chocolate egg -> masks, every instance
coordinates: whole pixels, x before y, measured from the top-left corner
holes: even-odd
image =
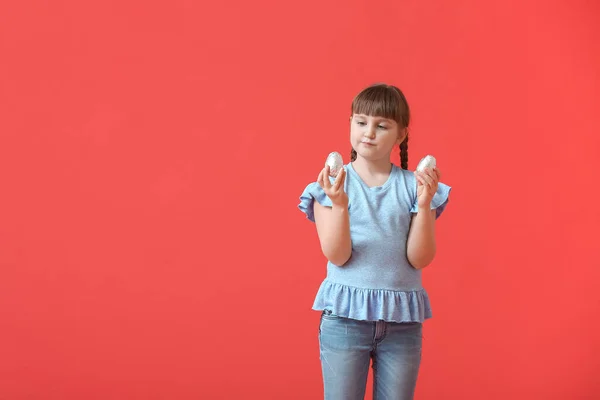
[[[420,161],[416,169],[418,172],[422,172],[426,169],[424,168],[428,168],[432,169],[436,167],[436,160],[433,156],[429,155],[427,155]]]
[[[328,165],[330,169],[330,176],[335,177],[336,177],[343,167],[343,159],[340,153],[336,152],[331,152],[328,156],[325,164],[326,166]]]

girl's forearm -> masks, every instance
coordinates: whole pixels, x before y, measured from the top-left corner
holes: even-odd
[[[435,222],[436,210],[424,209],[419,209],[417,213],[412,218],[407,244],[407,256],[408,260],[413,267],[417,269],[421,269],[427,266],[433,261],[436,252],[435,229]]]
[[[349,222],[349,217],[347,208],[339,207],[334,206],[331,211],[330,221],[323,243],[323,252],[332,263],[339,266],[343,266],[350,257],[351,253],[351,244]]]
[[[330,208],[315,204],[315,217],[322,251],[326,258],[334,264],[338,266],[342,266],[347,262],[351,255],[352,249],[349,224],[349,216],[347,206],[340,206],[334,205]]]

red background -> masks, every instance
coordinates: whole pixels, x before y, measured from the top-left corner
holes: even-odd
[[[330,150],[349,155],[348,120],[351,99],[363,86],[383,80],[403,88],[415,115],[409,153],[411,169],[427,152],[436,155],[446,183],[454,186],[451,203],[438,225],[439,254],[423,275],[434,306],[434,318],[426,323],[424,356],[416,399],[599,399],[599,310],[598,191],[600,28],[597,1],[503,2],[460,1],[260,2],[126,1],[69,1],[4,1],[0,7],[0,133],[0,399],[319,399],[322,389],[317,341],[318,313],[309,309],[326,269],[314,227],[296,208],[300,193],[316,176]]]

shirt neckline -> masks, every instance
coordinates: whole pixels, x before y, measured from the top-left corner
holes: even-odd
[[[391,162],[391,170],[389,175],[387,179],[383,184],[379,186],[375,186],[371,187],[367,185],[353,167],[352,162],[348,163],[348,168],[351,173],[358,181],[362,187],[369,191],[375,192],[383,190],[389,187],[393,181],[394,176],[397,172],[397,166]]]

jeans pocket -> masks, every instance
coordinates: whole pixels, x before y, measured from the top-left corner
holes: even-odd
[[[322,315],[321,313],[321,318],[325,320],[338,320],[342,318],[332,313],[332,312],[333,311],[325,309],[327,310],[323,310]]]

